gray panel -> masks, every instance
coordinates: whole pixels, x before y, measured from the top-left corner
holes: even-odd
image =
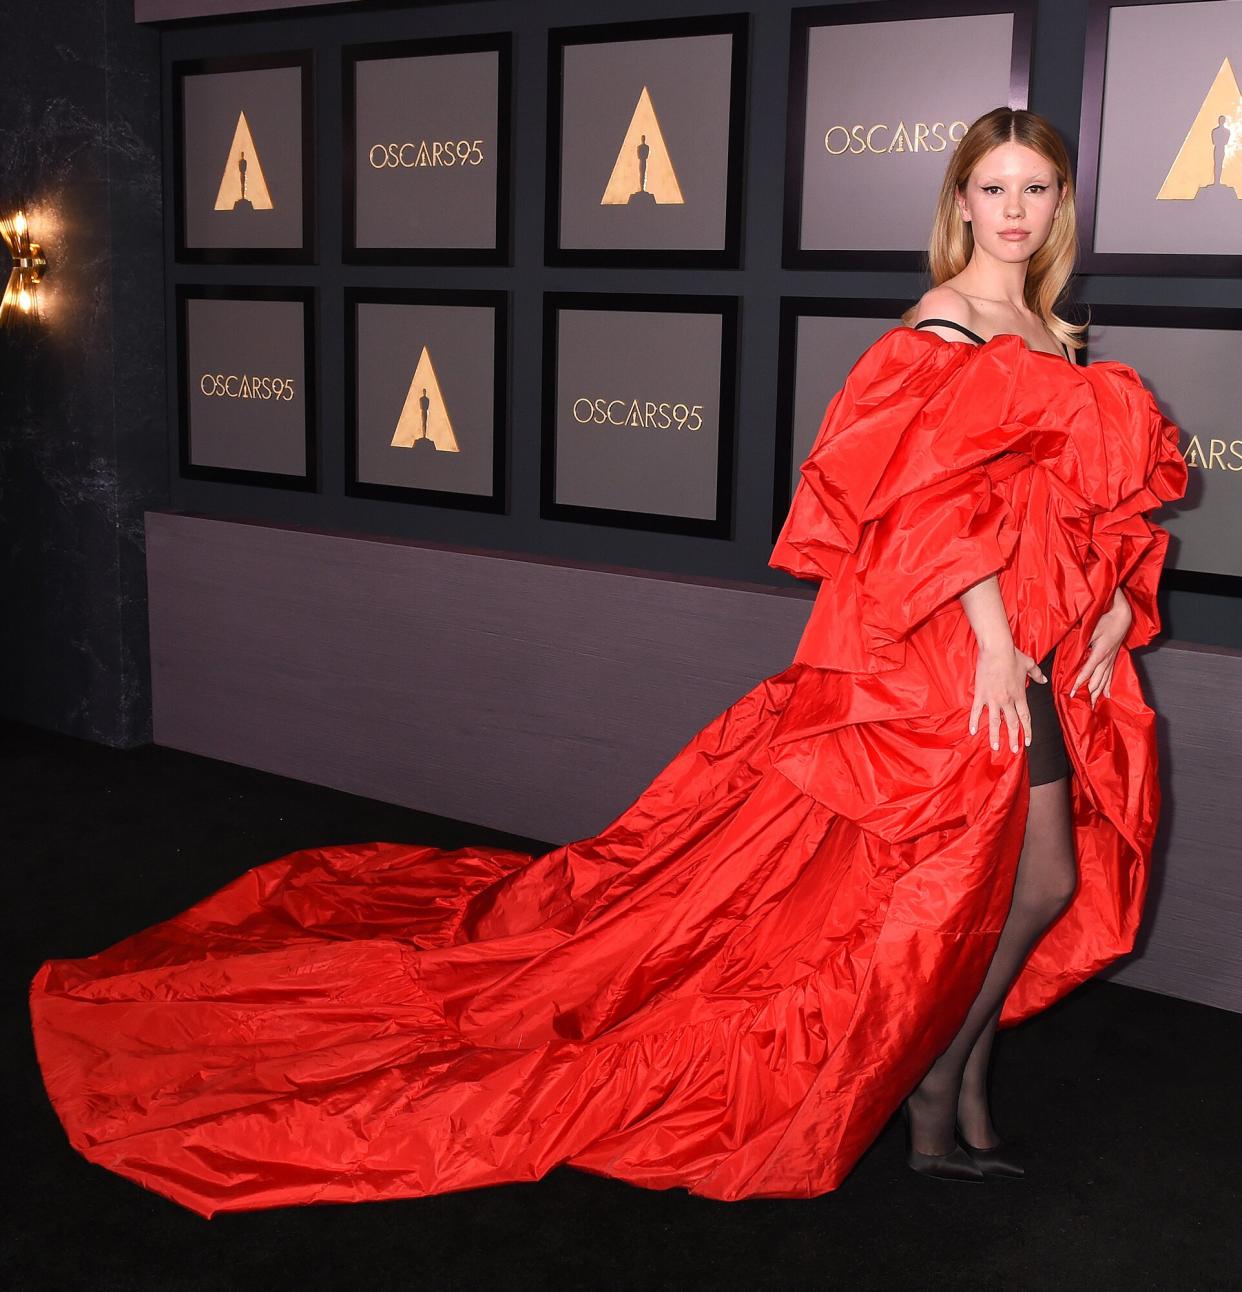
[[[1134,956],[1108,973],[1117,981],[1234,1010],[1242,1010],[1242,803],[1237,737],[1242,727],[1242,652],[1179,642],[1139,654],[1135,660],[1148,698],[1158,715],[1158,749],[1164,798],[1146,915]]]
[[[812,27],[808,35],[808,70],[800,247],[808,249],[922,249],[926,244],[929,222],[950,155],[972,121],[997,105],[1009,103],[1013,32],[1012,13],[943,16],[884,22],[857,22]]]
[[[362,60],[356,66],[356,132],[343,146],[355,150],[357,247],[494,247],[496,236],[499,53],[491,51]]]
[[[1105,253],[1238,255],[1242,250],[1242,223],[1239,219],[1237,81],[1242,52],[1242,3],[1205,1],[1197,4],[1116,6],[1108,12],[1094,250]]]
[[[564,841],[593,835],[624,808],[693,734],[762,678],[788,666],[811,606],[806,594],[486,554],[148,512],[147,525],[156,743],[548,841]]]
[[[492,494],[494,443],[496,313],[492,306],[359,302],[357,317],[358,479],[363,482],[482,495]],[[427,399],[425,427],[420,400]]]
[[[187,75],[184,82],[184,140],[179,144],[185,185],[185,237],[187,247],[299,247],[303,240],[303,174],[302,69],[296,66]],[[241,163],[246,166],[243,198]]]
[[[205,16],[214,17],[232,14],[249,13],[344,3],[356,3],[358,0],[135,0],[135,23],[172,21]]]
[[[812,604],[806,592],[597,567],[164,513],[146,513],[156,743],[555,843],[590,836],[610,822],[701,727],[762,679],[788,666]],[[1242,818],[1235,751],[1225,736],[1242,728],[1242,651],[1170,643],[1137,656],[1146,692],[1158,714],[1165,801],[1148,913],[1137,955],[1111,972],[1120,982],[1242,1011],[1242,866],[1238,865]]]
[[[183,379],[186,383],[189,424],[189,462],[196,466],[212,466],[299,476],[306,474],[307,374],[305,370],[304,307],[302,301],[187,299],[186,331],[187,361]]]
[[[712,520],[716,516],[721,408],[722,316],[718,313],[698,313],[566,308],[559,311],[557,338],[555,503]]]
[[[1172,534],[1168,564],[1170,568],[1242,576],[1242,331],[1219,328],[1144,326],[1092,323],[1089,348],[1091,361],[1120,361],[1136,369],[1159,404],[1161,412],[1180,428],[1179,444],[1190,474],[1185,498],[1157,509],[1150,518]]]
[[[561,133],[561,246],[568,248],[723,248],[725,244],[726,200],[731,93],[743,93],[742,87],[731,87],[732,36],[715,34],[567,45],[564,52]],[[647,147],[650,181],[643,192],[639,182],[639,146]],[[621,191],[604,200],[614,180]]]

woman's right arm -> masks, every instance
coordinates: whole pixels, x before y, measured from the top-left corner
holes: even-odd
[[[978,642],[978,659],[969,731],[975,734],[982,709],[988,708],[989,739],[993,749],[999,749],[1000,722],[1003,715],[1008,728],[1011,751],[1017,753],[1019,727],[1022,731],[1025,745],[1029,746],[1031,738],[1030,714],[1025,692],[1027,676],[1040,683],[1048,682],[1034,658],[1017,649],[1013,641],[997,578],[994,573],[967,589],[958,596]]]

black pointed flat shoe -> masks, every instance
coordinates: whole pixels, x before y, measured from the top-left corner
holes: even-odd
[[[907,1163],[915,1172],[938,1179],[984,1183],[984,1170],[959,1143],[947,1154],[925,1154],[913,1149],[910,1116],[907,1104],[903,1101],[902,1110],[907,1130]]]
[[[1011,1157],[1010,1151],[1003,1142],[987,1150],[973,1146],[962,1136],[959,1128],[958,1133],[959,1145],[985,1176],[997,1178],[1020,1178],[1025,1176],[1025,1169]]]

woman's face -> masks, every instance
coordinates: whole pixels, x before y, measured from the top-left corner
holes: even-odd
[[[970,176],[964,191],[955,195],[959,210],[971,226],[975,244],[1000,260],[1017,261],[1028,259],[1048,238],[1062,196],[1058,189],[1055,167],[1042,155],[1019,143],[1007,142],[986,153]]]

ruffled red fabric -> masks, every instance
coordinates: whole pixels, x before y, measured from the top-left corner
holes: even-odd
[[[450,851],[386,843],[306,850],[259,866],[185,912],[88,959],[46,962],[31,985],[33,1032],[48,1093],[74,1147],[88,1158],[202,1214],[294,1204],[408,1197],[536,1178],[558,1165],[723,1200],[817,1195],[838,1185],[960,1023],[984,975],[1006,912],[1030,798],[1024,757],[967,734],[975,655],[959,592],[995,571],[1017,644],[1038,659],[1057,644],[1052,685],[1073,768],[1072,805],[1081,881],[1071,905],[1034,950],[1005,1001],[1002,1024],[1031,1015],[1131,948],[1142,909],[1159,800],[1153,723],[1128,652],[1159,631],[1155,594],[1168,536],[1145,515],[1186,489],[1177,435],[1131,368],[1107,361],[1078,368],[1005,335],[976,347],[897,327],[864,352],[830,406],[806,464],[770,564],[821,584],[795,659],[697,732],[624,813],[598,834],[536,856],[486,847]],[[1066,695],[1096,620],[1120,582],[1135,614],[1106,699]]]

